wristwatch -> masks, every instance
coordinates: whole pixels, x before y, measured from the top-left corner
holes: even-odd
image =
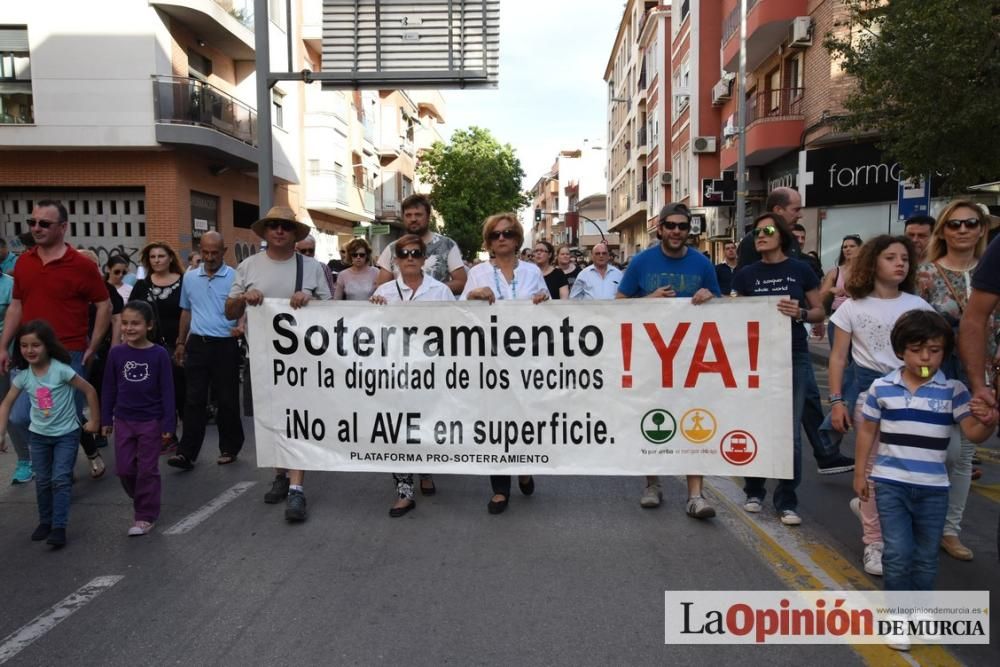
[[[802,323],[807,321],[808,314],[808,310],[804,308],[799,308],[799,316],[795,322]]]

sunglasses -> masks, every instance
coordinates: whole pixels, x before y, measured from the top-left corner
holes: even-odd
[[[424,251],[417,248],[411,249],[396,249],[396,257],[401,259],[406,258],[411,258],[418,259],[424,257]]]
[[[957,230],[963,226],[971,230],[979,228],[981,221],[975,218],[971,218],[969,219],[953,219],[945,221],[945,225],[948,229]]]
[[[352,253],[352,257],[357,258],[366,258],[368,253],[364,252],[354,252],[356,253]]]
[[[661,226],[667,230],[670,231],[677,229],[684,231],[690,231],[692,225],[688,222],[682,222],[678,223],[672,222],[662,222]]]
[[[769,237],[773,236],[777,231],[776,227],[772,225],[767,225],[767,226],[755,228],[753,231],[753,236],[757,238],[763,235]]]
[[[269,230],[281,229],[286,232],[290,232],[295,230],[296,226],[295,224],[287,221],[269,221],[266,226]]]
[[[54,225],[60,223],[44,220],[28,219],[26,222],[29,228],[37,226],[43,229],[47,229]]]
[[[505,229],[492,232],[488,235],[489,240],[494,241],[501,239],[499,238],[512,239],[516,239],[517,237],[515,230],[511,229]]]
[[[109,272],[112,275],[125,275],[127,271],[123,270],[113,270]]]

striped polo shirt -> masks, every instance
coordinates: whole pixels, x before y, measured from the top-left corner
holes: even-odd
[[[947,450],[954,425],[971,415],[969,405],[970,395],[961,381],[946,379],[941,371],[911,394],[901,380],[902,369],[898,369],[873,382],[862,410],[864,419],[880,424],[876,459],[870,476],[871,480],[927,487],[947,488],[949,484],[946,463]]]

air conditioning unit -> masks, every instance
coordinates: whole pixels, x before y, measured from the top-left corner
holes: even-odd
[[[789,46],[794,48],[812,46],[812,19],[808,16],[801,16],[795,18],[791,24],[789,38]]]
[[[672,185],[673,175],[671,171],[665,171],[660,173],[660,179],[661,185],[667,186]]]
[[[716,152],[716,137],[712,136],[700,136],[695,137],[691,145],[693,153],[699,154],[702,153],[712,153]]]
[[[727,79],[722,79],[714,85],[712,92],[712,102],[713,106],[722,104],[722,103],[731,99],[730,87],[730,83]]]

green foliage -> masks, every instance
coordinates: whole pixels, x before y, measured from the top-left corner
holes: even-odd
[[[481,225],[489,215],[509,211],[517,212],[528,204],[529,198],[520,188],[524,174],[514,149],[508,144],[501,145],[486,129],[474,127],[453,132],[449,145],[438,141],[421,157],[417,170],[422,179],[432,186],[431,197],[435,209],[443,217],[447,235],[457,242],[464,258],[472,258],[482,247]]]
[[[850,22],[836,34],[827,35],[824,44],[835,58],[841,58],[844,71],[857,79],[857,89],[845,103],[849,114],[841,126],[852,132],[878,131],[882,148],[910,174],[939,173],[945,177],[944,189],[954,194],[971,185],[1000,178],[1000,114],[1000,0],[842,0],[850,13]]]

